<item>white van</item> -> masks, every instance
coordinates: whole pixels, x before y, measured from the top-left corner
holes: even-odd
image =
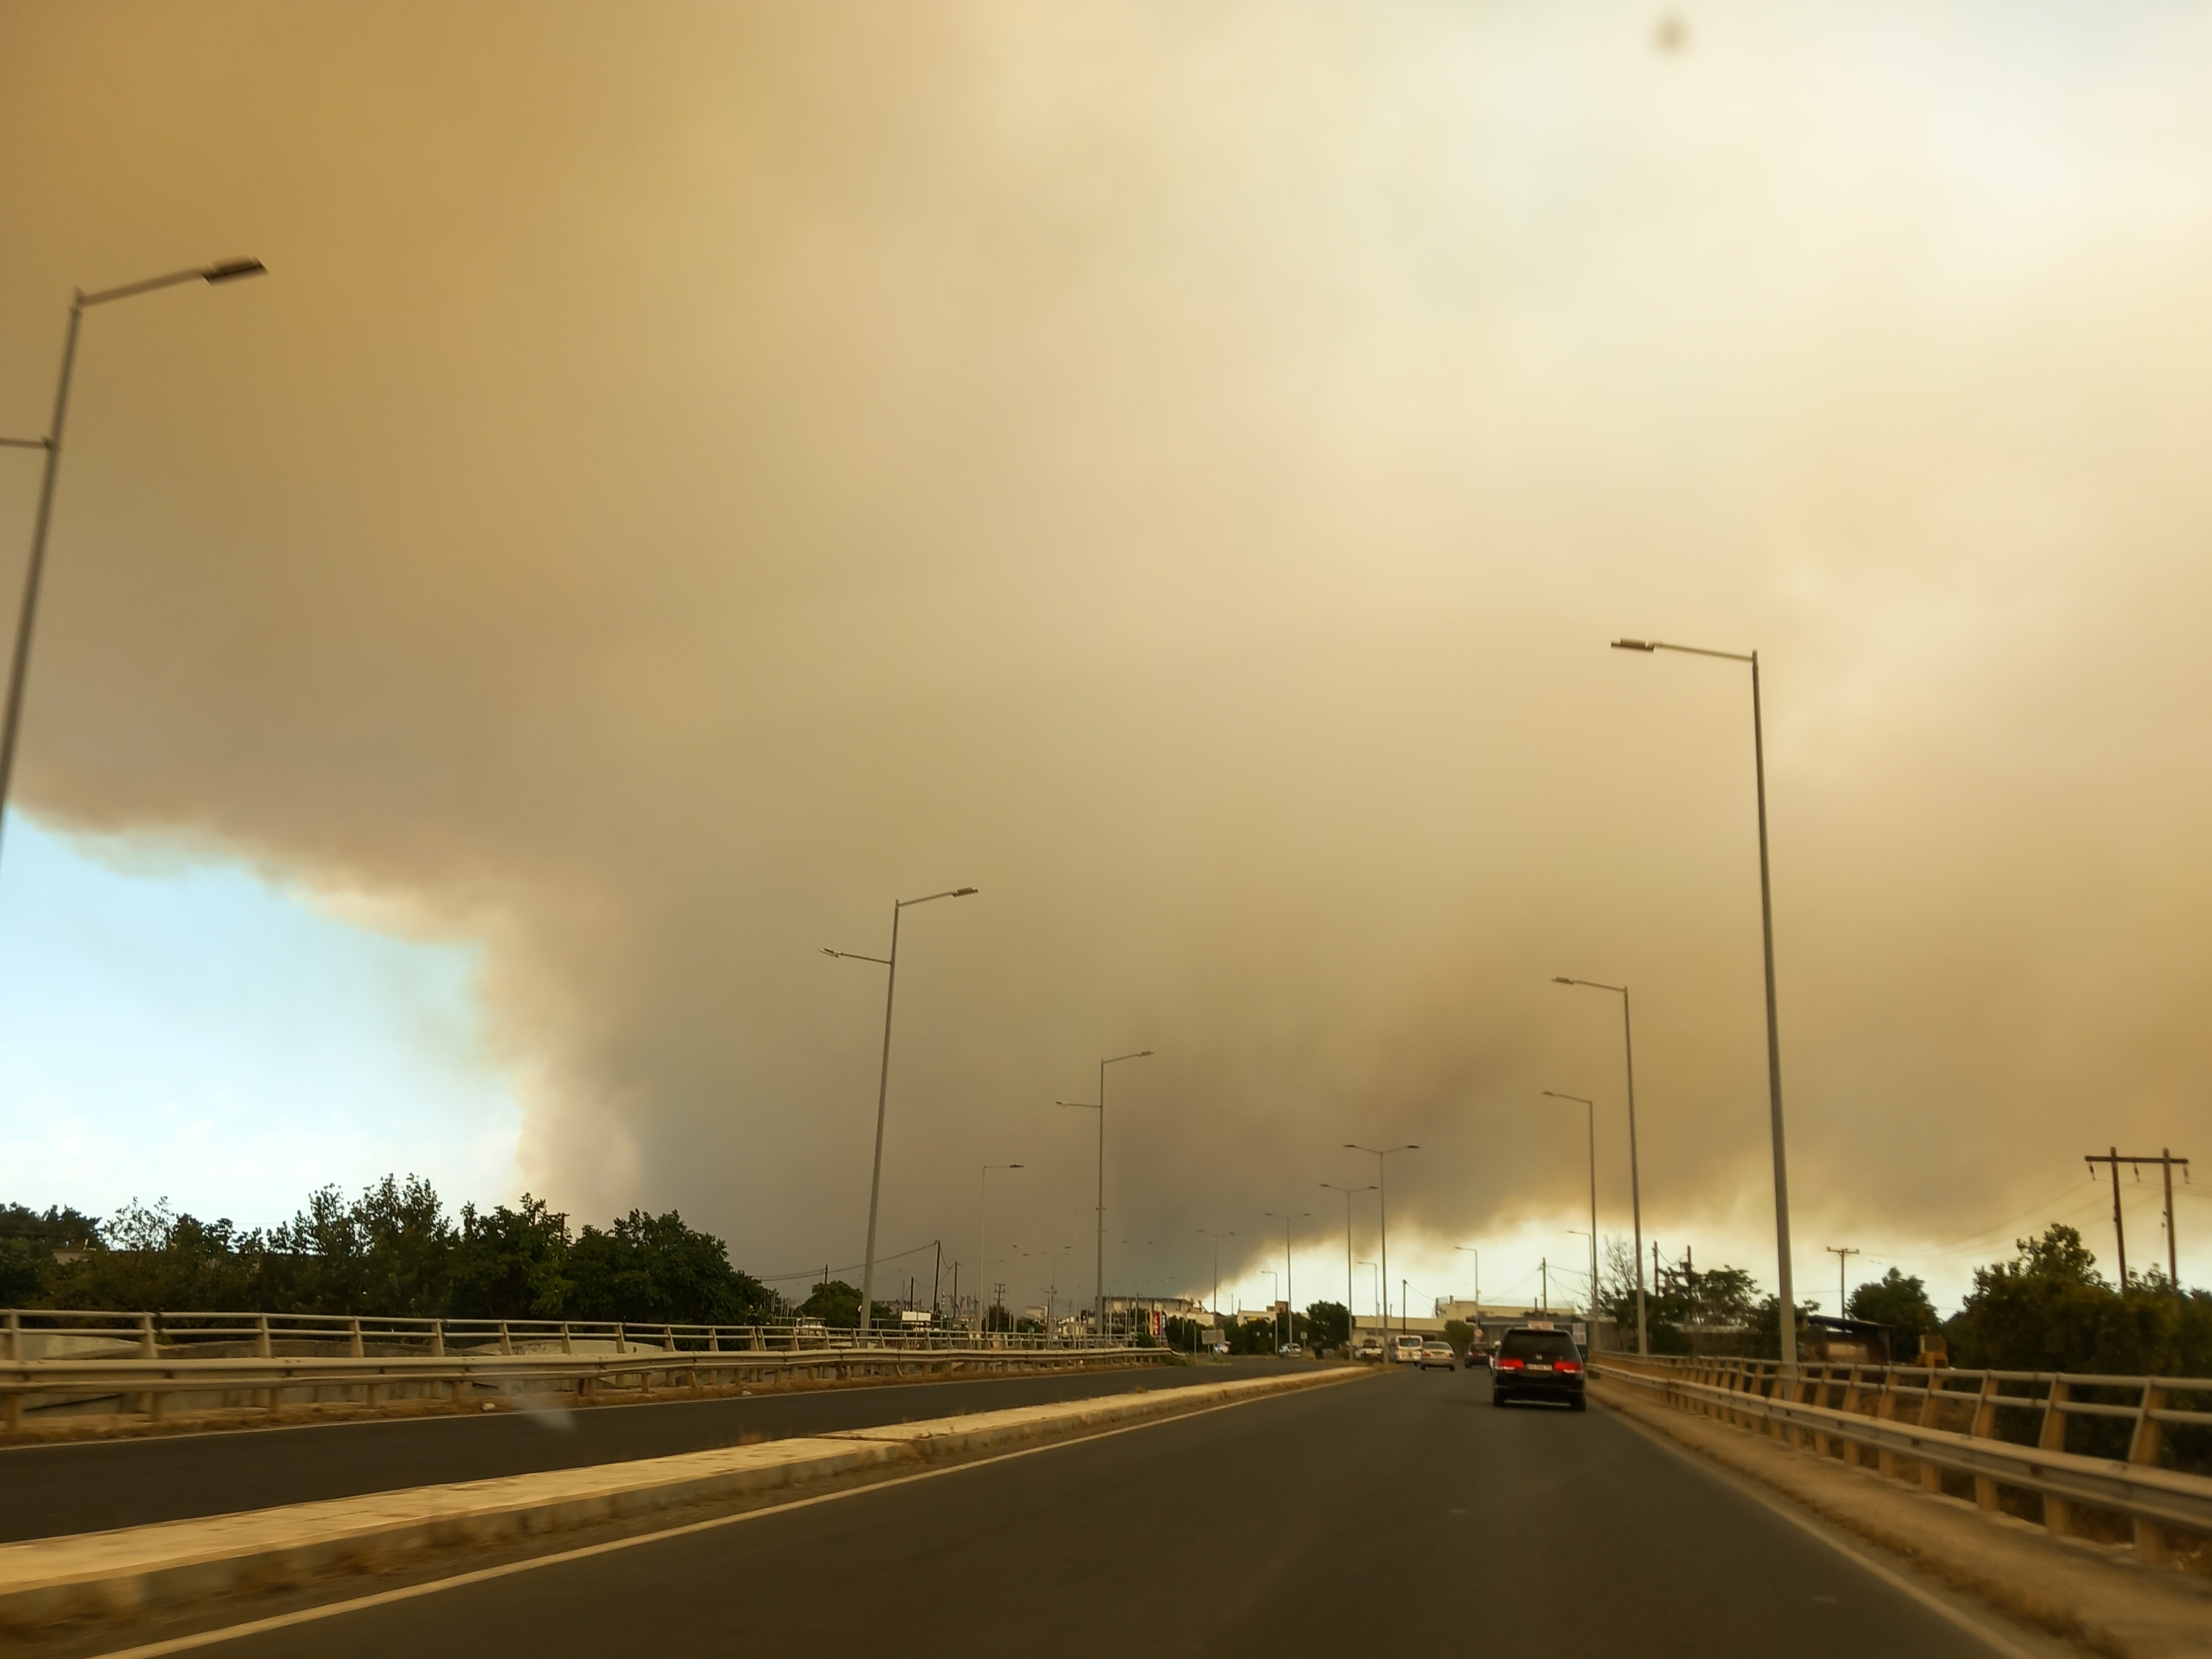
[[[1424,1339],[1420,1334],[1401,1334],[1390,1338],[1389,1358],[1393,1363],[1411,1363],[1419,1364]]]

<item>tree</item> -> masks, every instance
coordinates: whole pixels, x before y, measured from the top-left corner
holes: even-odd
[[[839,1279],[817,1283],[798,1310],[799,1317],[819,1321],[823,1326],[836,1328],[858,1328],[860,1294],[858,1287]]]
[[[1350,1342],[1351,1316],[1348,1307],[1331,1301],[1317,1301],[1309,1305],[1304,1315],[1306,1334],[1315,1350],[1324,1351],[1346,1346]]]
[[[450,1310],[454,1316],[498,1319],[560,1318],[565,1311],[572,1286],[565,1271],[570,1241],[567,1215],[551,1211],[545,1202],[526,1193],[514,1210],[501,1204],[487,1213],[465,1203],[453,1250]]]
[[[1845,1308],[1849,1318],[1878,1323],[1908,1334],[1931,1333],[1940,1328],[1940,1321],[1927,1297],[1923,1280],[1917,1277],[1906,1275],[1892,1265],[1881,1280],[1862,1284],[1851,1291]],[[1910,1349],[1902,1349],[1900,1354],[1909,1354]]]
[[[605,1232],[587,1225],[570,1249],[567,1270],[574,1285],[570,1298],[573,1316],[639,1323],[748,1324],[764,1317],[771,1299],[763,1285],[731,1267],[723,1241],[687,1226],[676,1211],[657,1217],[635,1209]]]
[[[2053,1223],[2039,1238],[2017,1241],[2014,1260],[1976,1269],[1972,1291],[1947,1328],[1956,1362],[1975,1367],[2140,1375],[2172,1372],[2205,1360],[2204,1297],[2200,1291],[2185,1299],[2181,1321],[2175,1321],[2164,1275],[2148,1276],[2122,1292],[2096,1271],[2095,1260],[2075,1227]]]

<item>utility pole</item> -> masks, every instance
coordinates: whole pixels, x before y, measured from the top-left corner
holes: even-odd
[[[1540,1307],[1548,1314],[1548,1264],[1547,1257],[1540,1259]]]
[[[2172,1169],[2182,1166],[2186,1181],[2190,1159],[2174,1157],[2166,1147],[2156,1157],[2118,1154],[2116,1146],[2110,1146],[2106,1155],[2085,1155],[2085,1162],[2092,1167],[2101,1161],[2110,1166],[2121,1289],[2124,1291],[2128,1284],[2123,1218],[2117,1168],[2124,1161],[2135,1169],[2139,1178],[2141,1166],[2147,1164],[2162,1167],[2166,1224],[2169,1256],[2169,1286],[2173,1310],[2178,1316],[2180,1304],[2172,1185]]]
[[[1863,1252],[1853,1247],[1823,1247],[1838,1256],[1839,1287],[1838,1317],[1845,1316],[1847,1310],[1847,1293],[1845,1280],[1848,1257]]]

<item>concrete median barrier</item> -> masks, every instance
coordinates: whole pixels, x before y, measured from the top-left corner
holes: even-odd
[[[221,1595],[294,1585],[316,1577],[379,1569],[429,1549],[549,1534],[697,1502],[743,1497],[930,1459],[988,1454],[1038,1440],[1168,1418],[1369,1375],[1349,1366],[1110,1396],[725,1448],[672,1456],[430,1486],[0,1546],[0,1630],[22,1635],[61,1623],[129,1616]]]

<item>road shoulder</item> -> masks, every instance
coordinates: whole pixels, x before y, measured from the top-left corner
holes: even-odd
[[[1591,1396],[1619,1417],[1790,1500],[1844,1533],[1875,1547],[1905,1569],[1972,1598],[2008,1618],[2110,1659],[2180,1659],[2212,1651],[2212,1583],[2141,1565],[2127,1554],[2087,1542],[2054,1539],[2027,1522],[1984,1515],[1960,1500],[1928,1493],[1690,1413],[1656,1405],[1600,1381],[1591,1384]]]

